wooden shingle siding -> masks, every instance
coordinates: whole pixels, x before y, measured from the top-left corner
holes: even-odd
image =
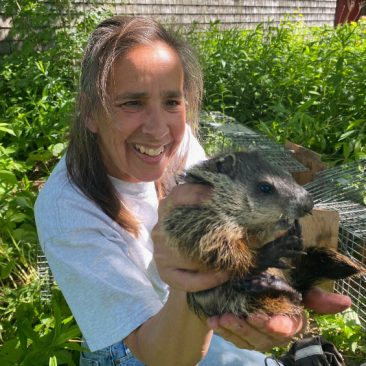
[[[200,1],[186,0],[174,0],[170,1],[158,0],[128,0],[118,4],[114,4],[115,12],[119,14],[147,15],[155,17],[166,23],[172,22],[187,25],[195,22],[206,27],[210,22],[218,20],[225,26],[240,26],[244,28],[252,27],[261,22],[270,20],[277,23],[287,15],[294,20],[302,19],[306,24],[313,25],[333,24],[334,20],[336,1],[332,0],[324,1],[287,1],[253,0],[212,0]]]
[[[296,1],[286,0],[282,1],[268,0],[114,0],[99,1],[100,4],[111,8],[114,13],[118,14],[151,16],[167,24],[178,24],[190,26],[194,22],[197,26],[206,27],[212,22],[218,20],[225,27],[238,26],[244,28],[254,28],[258,23],[270,21],[276,24],[286,17],[291,21],[301,20],[308,25],[333,25],[337,1],[333,0],[313,1]],[[12,21],[5,18],[0,9],[0,53],[6,53],[11,51],[12,40],[7,38]],[[89,6],[87,0],[74,0],[75,7],[83,11],[87,11]]]
[[[5,53],[9,53],[11,50],[11,45],[10,41],[6,41],[6,39],[10,30],[11,24],[11,19],[8,19],[4,17],[4,16],[0,14],[0,54]]]

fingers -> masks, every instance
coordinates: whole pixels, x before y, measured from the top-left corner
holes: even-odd
[[[229,277],[227,273],[210,270],[197,261],[190,259],[179,253],[177,249],[166,244],[166,240],[165,233],[157,227],[155,227],[152,232],[152,236],[154,243],[154,257],[158,272],[163,281],[173,288],[190,292],[202,291],[219,285],[227,281]]]
[[[320,314],[334,314],[343,311],[351,306],[352,302],[349,296],[339,294],[326,292],[318,288],[314,287],[307,292],[304,296],[303,302],[304,306]]]
[[[174,269],[171,273],[169,277],[169,281],[174,282],[175,288],[183,290],[187,292],[195,292],[204,290],[220,285],[228,280],[228,275],[222,272],[206,271],[208,272],[189,271],[185,269]]]
[[[245,319],[238,318],[231,314],[226,314],[220,317],[215,317],[208,319],[208,323],[209,327],[229,341],[240,347],[262,351],[266,351],[276,346],[283,346],[289,343],[294,335],[305,330],[307,323],[305,315],[294,317],[283,315],[270,316],[263,314],[251,314]],[[313,288],[304,296],[304,304],[308,307],[320,313],[334,313],[347,309],[351,304],[351,300],[348,296],[331,293],[326,292],[318,288]]]
[[[294,335],[302,331],[305,327],[307,322],[305,314],[303,312],[302,316],[296,316],[280,315],[270,316],[263,314],[253,314],[249,315],[247,319],[248,323],[259,330],[265,332],[275,339],[287,341],[291,339]]]
[[[198,204],[203,202],[209,200],[212,194],[212,190],[210,187],[199,184],[182,184],[173,188],[169,195],[164,199],[160,201],[159,206],[159,217],[165,216],[173,207],[181,205],[187,205]]]
[[[231,314],[226,314],[220,317],[208,318],[208,326],[225,339],[234,344],[240,348],[250,349],[248,350],[256,349],[255,342],[255,336],[257,335],[258,340],[258,336],[256,330],[243,320],[236,318]],[[261,340],[261,344],[260,347],[266,343],[265,341]]]
[[[215,317],[208,319],[208,323],[209,327],[226,339],[241,348],[253,349],[264,352],[269,350],[276,346],[285,346],[291,341],[292,337],[303,329],[306,322],[305,315],[297,317],[282,316],[276,316],[270,317],[264,314],[252,314],[245,319],[241,319],[231,314],[225,314],[220,317]]]
[[[199,262],[187,258],[175,248],[168,245],[167,233],[162,229],[161,224],[162,220],[169,212],[173,207],[181,205],[198,204],[208,200],[212,194],[212,188],[199,184],[183,184],[174,187],[170,194],[159,203],[159,221],[152,231],[152,239],[154,243],[154,257],[161,279],[171,287],[189,292],[194,292],[203,290],[217,286],[228,280],[228,276],[226,273],[213,271],[205,267]]]

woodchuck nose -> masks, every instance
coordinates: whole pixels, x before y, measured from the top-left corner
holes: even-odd
[[[301,230],[297,220],[306,214],[310,214],[313,207],[312,197],[304,188],[297,184],[290,174],[279,167],[270,163],[258,152],[235,152],[218,156],[190,168],[182,178],[183,182],[207,185],[212,188],[212,195],[208,201],[201,204],[178,206],[173,209],[163,223],[170,245],[189,258],[199,261],[211,269],[227,271],[230,275],[229,281],[217,287],[208,290],[187,294],[187,300],[190,307],[199,316],[207,317],[229,313],[244,316],[254,312],[263,312],[269,314],[301,314],[301,294],[323,279],[341,279],[349,276],[366,274],[365,268],[332,249],[314,247],[304,248],[301,238]],[[280,230],[288,230],[287,234],[276,238]]]

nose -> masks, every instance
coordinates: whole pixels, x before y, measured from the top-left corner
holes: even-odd
[[[144,122],[142,126],[142,132],[147,135],[153,136],[156,140],[160,140],[168,134],[169,130],[167,117],[164,110],[159,106],[152,106],[146,110],[146,114]]]

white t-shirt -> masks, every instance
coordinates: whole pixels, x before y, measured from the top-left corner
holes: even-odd
[[[153,258],[153,246],[150,236],[151,231],[157,221],[158,201],[154,183],[129,183],[111,177],[111,180],[125,203],[141,222],[139,239],[135,239],[108,216],[92,201],[86,197],[69,181],[64,157],[62,158],[52,173],[38,196],[35,206],[35,215],[39,240],[54,276],[92,352],[122,340],[135,329],[160,310],[168,294],[167,285],[160,280]],[[188,151],[186,168],[205,159],[204,151],[187,126],[185,136],[177,152],[182,157]]]

